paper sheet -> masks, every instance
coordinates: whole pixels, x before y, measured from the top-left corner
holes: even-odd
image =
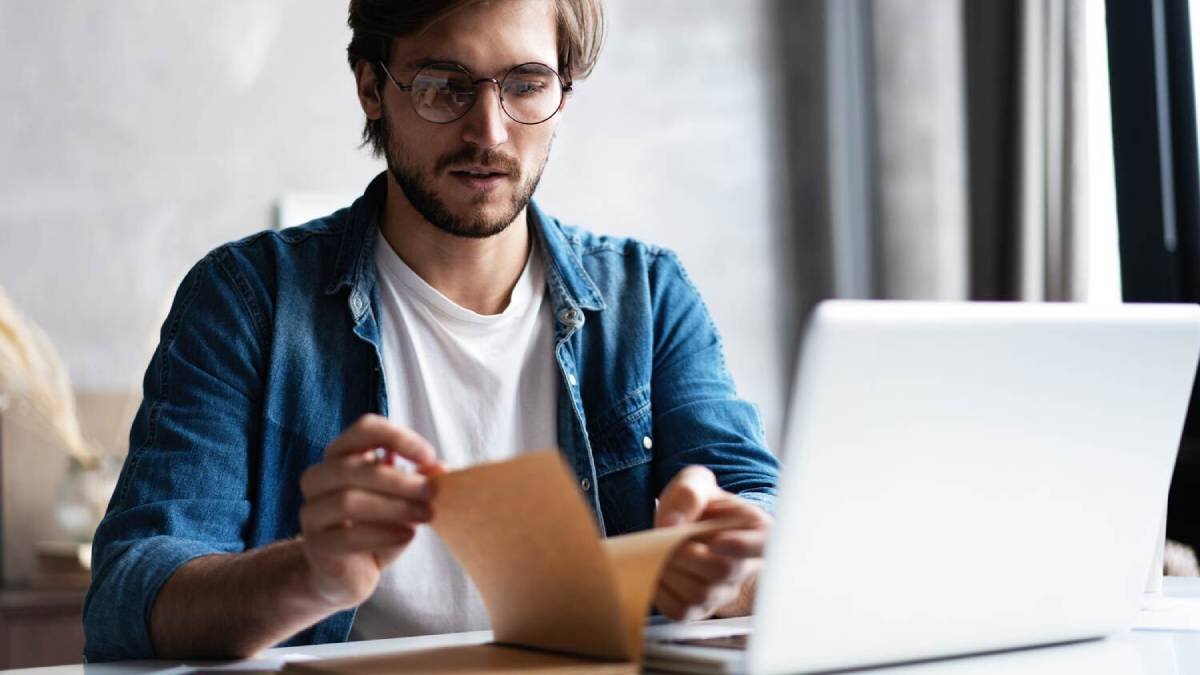
[[[228,662],[186,663],[175,667],[153,671],[154,675],[218,675],[228,673],[236,675],[248,675],[252,673],[277,673],[287,668],[288,664],[314,660],[316,657],[298,653],[293,653],[274,657],[262,657]]]
[[[443,648],[288,664],[285,671],[311,674],[350,673],[357,675],[397,672],[483,673],[487,672],[592,673],[634,673],[641,654],[644,624],[662,568],[676,547],[692,537],[737,525],[737,520],[712,520],[603,539],[596,522],[557,449],[525,454],[509,461],[481,465],[436,476],[432,526],[478,586],[490,615],[496,644]],[[583,656],[605,661],[580,660]]]
[[[1188,597],[1169,597],[1148,595],[1143,598],[1142,606],[1134,623],[1133,630],[1200,631],[1200,598]]]
[[[395,673],[453,673],[457,675],[467,675],[487,673],[536,673],[541,675],[632,675],[640,671],[635,664],[627,662],[584,661],[580,659],[533,650],[492,644],[482,645],[448,647],[288,664],[284,671],[304,675],[331,675],[348,673],[354,675],[391,675]]]
[[[489,612],[496,641],[615,660],[639,660],[644,623],[662,567],[675,548],[689,538],[735,524],[728,521],[708,521],[603,539],[593,516],[557,450],[529,453],[505,462],[481,465],[438,476],[432,525],[477,585]]]

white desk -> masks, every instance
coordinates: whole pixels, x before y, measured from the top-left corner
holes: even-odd
[[[946,660],[865,671],[873,675],[985,675],[1017,673],[1036,675],[1200,675],[1200,631],[1135,631],[1120,637],[1065,646],[1024,650],[985,656]],[[367,654],[442,646],[480,644],[491,640],[490,630],[465,633],[275,649],[267,651],[258,659],[227,664],[195,663],[190,665],[175,661],[136,661],[3,671],[7,673],[28,673],[32,675],[183,675],[199,667],[208,670],[257,670],[277,668],[286,660],[302,655],[316,658]],[[1200,599],[1200,578],[1167,578],[1164,591],[1168,597]],[[669,630],[670,626],[656,626],[649,630]],[[737,623],[744,619],[731,619],[724,622]]]

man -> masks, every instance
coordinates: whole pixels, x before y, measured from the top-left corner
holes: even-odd
[[[94,579],[83,611],[88,659],[248,655],[271,646],[483,628],[488,620],[473,586],[425,523],[431,518],[431,474],[555,445],[578,476],[580,490],[608,535],[703,518],[734,516],[745,525],[683,546],[669,562],[654,599],[657,609],[675,620],[746,611],[770,516],[778,465],[764,446],[758,413],[735,395],[715,329],[695,290],[672,253],[634,241],[600,237],[560,224],[530,202],[572,85],[589,72],[599,50],[602,22],[599,0],[511,0],[408,3],[352,0],[350,56],[369,140],[388,166],[353,206],[301,227],[264,233],[216,249],[192,269],[179,290],[146,376],[144,400],[131,432],[130,453],[94,546]]]

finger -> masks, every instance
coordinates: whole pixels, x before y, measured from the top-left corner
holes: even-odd
[[[668,605],[671,598],[682,604],[682,609],[674,611],[671,617],[683,621],[703,619],[712,616],[719,606],[730,601],[736,597],[738,585],[733,583],[707,584],[686,574],[673,573],[664,576],[660,586],[668,597]]]
[[[723,492],[720,497],[710,501],[704,511],[702,517],[706,519],[728,518],[744,522],[746,528],[768,527],[772,521],[770,515],[760,507],[734,494]]]
[[[689,606],[672,591],[660,583],[656,591],[654,602],[654,606],[658,611],[669,619],[675,621],[680,621],[685,617]]]
[[[680,568],[696,576],[714,583],[729,580],[735,578],[740,570],[740,560],[714,554],[707,545],[697,542],[689,542],[682,545],[671,558],[669,566]]]
[[[312,500],[328,493],[349,488],[357,488],[416,501],[426,501],[432,498],[435,491],[434,483],[426,476],[415,472],[400,470],[388,465],[370,461],[359,455],[347,455],[337,458],[332,458],[311,467],[302,474],[300,488],[306,500]]]
[[[303,506],[300,513],[301,527],[305,533],[343,526],[347,523],[358,524],[376,524],[384,526],[408,525],[428,522],[432,517],[432,509],[425,503],[393,498],[362,490],[346,490],[328,494]]]
[[[746,530],[738,529],[719,532],[708,539],[708,547],[714,554],[745,559],[763,557],[768,534],[763,530]]]
[[[421,474],[428,477],[435,477],[442,474],[447,473],[448,469],[439,461],[434,464],[416,467]]]
[[[693,465],[685,468],[674,477],[660,495],[658,510],[655,517],[655,527],[664,527],[697,520],[708,504],[712,499],[723,493],[716,483],[715,478],[711,471],[705,467]]]
[[[664,571],[660,581],[660,586],[666,587],[679,599],[689,606],[702,606],[708,601],[713,584],[686,571],[676,568],[671,568]]]
[[[401,526],[388,527],[365,525],[356,525],[352,527],[332,528],[303,535],[311,545],[323,554],[328,555],[341,553],[364,552],[387,549],[393,547],[406,545],[413,537],[415,532],[411,527]]]
[[[393,452],[421,467],[437,464],[436,453],[428,442],[413,431],[392,423],[382,416],[369,414],[361,417],[337,437],[326,449],[326,457],[333,457],[362,452],[381,447]]]
[[[410,541],[402,545],[393,546],[377,550],[373,552],[378,567],[381,571],[387,567],[399,557],[407,548],[407,544],[412,542]]]

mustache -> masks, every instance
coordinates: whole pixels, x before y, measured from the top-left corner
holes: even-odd
[[[443,156],[435,163],[435,173],[441,173],[452,166],[466,164],[479,165],[515,176],[520,175],[520,165],[516,158],[495,150],[481,150],[469,147],[465,147]]]

